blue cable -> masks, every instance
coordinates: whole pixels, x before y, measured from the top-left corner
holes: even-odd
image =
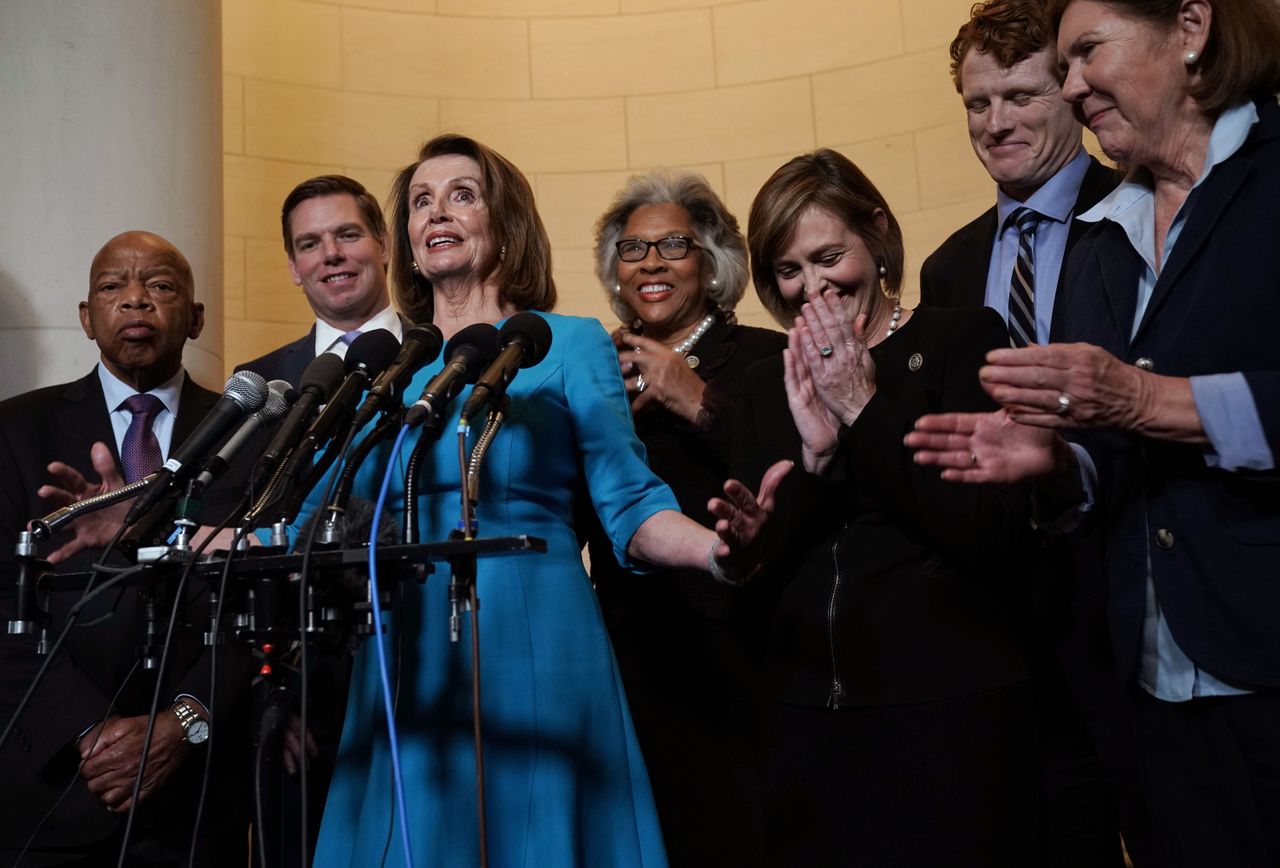
[[[382,623],[376,561],[377,533],[392,474],[404,440],[409,430],[409,425],[403,425],[394,443],[375,507],[370,533],[368,551],[368,560],[373,619],[373,637],[376,647],[386,716],[397,810],[406,867],[412,868],[413,864],[406,816],[405,797],[397,734],[394,718],[392,694],[383,640]]]

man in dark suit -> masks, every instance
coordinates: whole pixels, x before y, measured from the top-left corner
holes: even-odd
[[[383,327],[401,339],[405,325],[391,307],[387,283],[388,241],[384,216],[378,202],[358,181],[341,175],[326,175],[305,180],[290,192],[283,203],[281,217],[284,244],[294,282],[301,287],[317,319],[308,335],[236,368],[252,370],[267,379],[284,379],[296,386],[304,369],[318,354],[328,351],[343,355],[355,333]]]
[[[1056,52],[1040,0],[993,0],[976,8],[951,45],[953,79],[965,105],[971,142],[976,154],[997,185],[997,204],[957,231],[926,259],[921,271],[921,302],[934,307],[989,306],[1009,321],[1011,287],[1019,245],[1019,231],[1011,217],[1021,208],[1031,208],[1037,220],[1029,241],[1034,249],[1034,334],[1027,335],[1031,342],[1047,343],[1064,256],[1089,226],[1075,219],[1118,185],[1118,176],[1083,150],[1081,128],[1063,99],[1056,75]]]
[[[143,475],[187,437],[220,397],[194,383],[181,367],[182,349],[204,328],[203,306],[195,301],[191,268],[180,252],[164,239],[147,232],[127,232],[109,241],[92,260],[88,298],[79,305],[83,332],[100,347],[100,364],[81,380],[28,393],[0,403],[0,610],[2,621],[14,617],[14,543],[27,522],[60,506],[121,486],[124,476]],[[0,791],[0,860],[9,865],[34,832],[34,839],[22,865],[114,865],[140,757],[154,681],[138,664],[137,647],[145,641],[145,603],[137,589],[96,597],[85,609],[0,752],[6,782]],[[172,865],[186,859],[202,772],[204,730],[214,719],[200,697],[209,695],[209,672],[195,662],[204,658],[198,629],[180,629],[165,678],[127,862],[132,866]],[[204,821],[205,844],[197,849],[198,864],[219,865],[246,859],[244,816],[220,790],[225,781],[216,773]],[[6,725],[40,665],[33,637],[4,635],[0,640],[0,712]],[[100,527],[121,521],[121,508],[99,511],[47,545],[42,553],[65,573],[86,570],[102,553],[85,542],[101,538]],[[50,636],[58,635],[78,594],[49,594]],[[230,688],[218,696],[219,721],[230,720]],[[236,764],[231,739],[223,739],[222,768]]]
[[[991,306],[1006,320],[1014,346],[1048,342],[1057,311],[1063,264],[1070,250],[1091,225],[1077,218],[1118,185],[1119,177],[1083,150],[1081,126],[1064,100],[1056,74],[1057,56],[1042,0],[991,0],[974,8],[950,47],[953,80],[966,108],[971,146],[996,185],[996,205],[954,233],[925,261],[921,271],[921,302],[936,307]],[[1028,631],[1036,651],[1043,785],[1042,866],[1120,866],[1122,862],[1116,826],[1120,827],[1134,859],[1149,853],[1147,822],[1141,804],[1128,721],[1116,683],[1107,640],[1104,593],[1094,584],[1078,581],[1088,563],[1102,570],[1097,540],[1085,538],[1066,543],[1046,541],[1040,564],[1028,565],[1036,579],[1028,583],[1033,599]]]
[[[387,281],[388,239],[384,216],[377,200],[356,180],[340,175],[325,175],[303,181],[288,194],[281,209],[282,234],[290,271],[317,318],[308,334],[261,357],[238,366],[271,379],[282,379],[297,385],[306,366],[322,352],[332,352],[345,357],[349,342],[358,333],[378,328],[387,329],[400,339],[407,324],[391,307]],[[309,656],[309,752],[316,761],[309,766],[308,787],[309,796],[308,823],[314,841],[341,731],[351,660],[343,651],[326,651]],[[282,868],[299,865],[300,850],[291,844],[298,840],[298,791],[289,783],[282,803],[279,835],[285,845],[279,849]],[[302,754],[301,726],[295,713],[286,729],[284,763],[287,770],[295,773]]]

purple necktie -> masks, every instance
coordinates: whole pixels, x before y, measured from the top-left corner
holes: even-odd
[[[358,329],[354,329],[346,332],[341,336],[340,340],[349,347],[354,340],[362,334],[362,331]]]
[[[121,405],[133,415],[124,436],[120,455],[126,484],[138,480],[159,469],[164,461],[158,440],[152,429],[154,418],[165,406],[158,397],[150,394],[137,394],[129,397]]]

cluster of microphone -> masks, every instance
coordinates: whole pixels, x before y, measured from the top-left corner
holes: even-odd
[[[430,324],[409,328],[400,342],[388,330],[378,329],[361,334],[350,344],[345,359],[333,353],[322,353],[305,369],[296,389],[282,379],[268,383],[256,373],[242,370],[232,375],[213,408],[156,473],[128,487],[128,495],[140,492],[123,521],[130,526],[181,493],[196,497],[235,462],[250,459],[244,452],[266,437],[258,435],[277,423],[273,437],[255,461],[251,489],[264,493],[241,523],[253,524],[265,515],[293,518],[305,495],[329,465],[318,453],[348,440],[377,417],[394,418],[411,427],[441,424],[450,404],[468,384],[476,384],[463,406],[463,421],[475,418],[490,402],[503,395],[518,371],[544,359],[553,337],[545,319],[533,313],[517,313],[500,329],[482,322],[459,331],[446,345],[438,328]],[[446,360],[443,369],[429,381],[416,402],[404,408],[402,391],[414,374],[440,356],[442,348]],[[32,524],[37,537],[45,537],[87,510],[61,511]]]

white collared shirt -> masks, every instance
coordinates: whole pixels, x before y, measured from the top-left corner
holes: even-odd
[[[344,359],[349,346],[341,340],[345,332],[317,318],[315,336],[315,351],[316,357],[325,352],[333,352]],[[357,329],[362,332],[376,329],[387,329],[400,341],[403,337],[403,328],[400,318],[393,308],[388,306],[376,314]]]

